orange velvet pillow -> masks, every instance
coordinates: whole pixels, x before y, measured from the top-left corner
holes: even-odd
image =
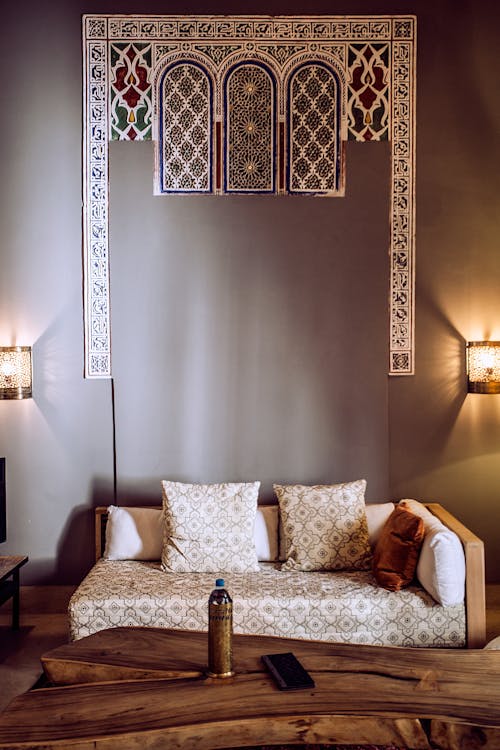
[[[422,518],[402,507],[396,506],[386,522],[382,530],[373,554],[373,573],[378,583],[383,587],[391,591],[397,591],[410,584],[414,577],[420,550],[424,536],[424,523]]]

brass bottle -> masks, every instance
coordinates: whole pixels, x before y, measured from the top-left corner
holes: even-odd
[[[208,605],[208,676],[219,678],[231,677],[234,673],[232,662],[233,658],[232,651],[232,600],[224,587],[224,579],[216,579],[216,587],[210,595]]]

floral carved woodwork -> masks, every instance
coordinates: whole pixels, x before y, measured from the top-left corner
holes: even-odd
[[[84,67],[84,252],[85,368],[86,377],[111,377],[109,285],[108,186],[108,140],[155,140],[154,191],[158,194],[181,193],[251,193],[344,195],[343,141],[391,141],[390,278],[390,375],[412,375],[414,364],[414,253],[415,105],[415,45],[416,21],[414,16],[288,17],[241,16],[219,17],[88,15],[83,18]]]

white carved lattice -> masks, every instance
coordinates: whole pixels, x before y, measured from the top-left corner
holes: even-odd
[[[289,192],[316,193],[333,193],[338,190],[340,171],[339,124],[339,96],[338,87],[333,73],[323,65],[311,64],[300,68],[291,78],[289,100]]]
[[[231,71],[227,78],[226,85],[225,172],[225,192],[274,192],[275,112],[273,82],[266,70],[254,64],[244,64]]]
[[[177,64],[166,71],[162,78],[160,120],[161,124],[159,141],[160,155],[160,171],[161,177],[160,192],[210,192],[212,184],[212,129],[211,86],[207,74],[197,66],[190,64]]]

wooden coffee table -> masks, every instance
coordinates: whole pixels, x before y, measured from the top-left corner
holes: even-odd
[[[111,750],[174,748],[195,750],[281,743],[394,744],[399,747],[430,750],[429,735],[440,748],[500,748],[500,651],[391,648],[334,644],[256,636],[234,636],[235,677],[221,680],[206,678],[207,633],[145,628],[118,628],[104,631],[46,653],[41,659],[46,675],[57,686],[31,691],[14,699],[0,717],[0,748]],[[260,661],[261,654],[293,651],[316,681],[315,689],[292,692],[280,692]]]

